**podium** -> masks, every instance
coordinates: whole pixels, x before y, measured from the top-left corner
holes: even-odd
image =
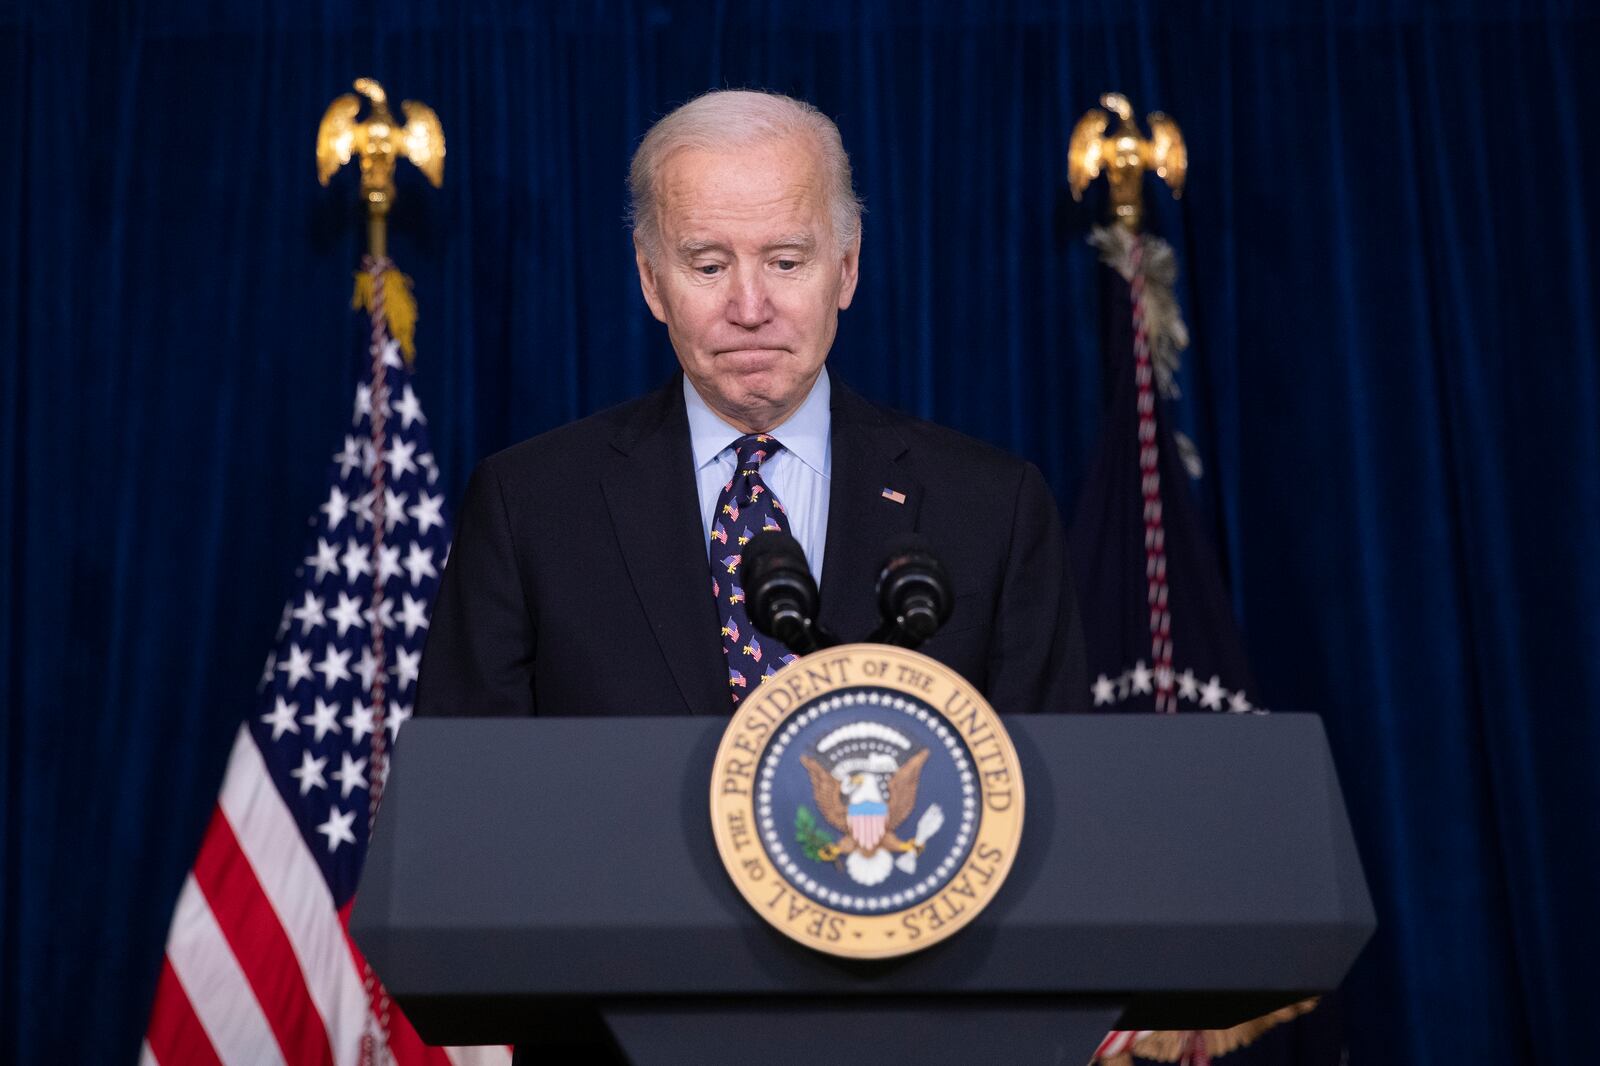
[[[413,719],[399,746],[351,922],[353,937],[423,1038],[435,1044],[516,1043],[523,1051],[561,1040],[577,1019],[599,1015],[629,1062],[654,1063],[1085,1062],[1107,1029],[1223,1028],[1339,985],[1376,923],[1320,719],[1307,714],[1144,716],[1011,716],[1004,719],[1025,770],[1026,811],[1019,857],[996,899],[967,929],[921,953],[872,963],[825,957],[769,928],[739,896],[716,854],[707,810],[711,765],[725,722],[700,718]]]

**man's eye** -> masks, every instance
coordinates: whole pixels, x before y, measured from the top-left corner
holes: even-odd
[[[799,261],[790,259],[779,259],[775,264],[780,271],[791,271],[798,268],[800,265]]]
[[[716,276],[721,270],[720,264],[703,264],[695,267],[696,272],[703,276],[710,277]]]

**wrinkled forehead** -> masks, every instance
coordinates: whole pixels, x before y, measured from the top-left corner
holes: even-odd
[[[782,238],[805,236],[820,244],[828,237],[826,191],[821,158],[809,138],[794,136],[764,140],[741,146],[716,149],[680,147],[665,158],[656,178],[661,233],[670,245],[686,242],[760,246]]]

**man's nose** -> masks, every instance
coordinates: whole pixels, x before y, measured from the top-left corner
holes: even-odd
[[[771,308],[765,283],[758,271],[737,270],[734,274],[726,312],[729,321],[748,329],[754,329],[766,323],[771,317]]]

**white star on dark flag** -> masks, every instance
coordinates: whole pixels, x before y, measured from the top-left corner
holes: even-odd
[[[310,652],[300,648],[298,644],[291,643],[288,653],[288,659],[279,662],[276,668],[286,674],[286,686],[291,689],[301,682],[311,680],[312,674]]]
[[[347,813],[342,813],[335,807],[330,809],[328,819],[317,827],[318,831],[326,835],[328,851],[333,852],[343,843],[356,844],[356,838],[352,830],[356,812],[353,810]]]
[[[427,419],[422,415],[421,407],[413,390],[409,384],[403,388],[401,401],[393,405],[394,413],[401,417],[403,429],[409,430],[414,422],[420,422],[426,425]]]
[[[348,669],[348,661],[352,653],[348,651],[338,651],[331,644],[327,647],[324,659],[315,666],[316,670],[324,675],[325,688],[331,689],[337,681],[348,680],[351,676]]]
[[[337,627],[337,635],[342,639],[350,628],[364,628],[364,622],[361,616],[361,600],[348,594],[341,589],[338,593],[339,603],[328,612],[328,617]]]
[[[358,702],[351,705],[351,713],[343,719],[343,724],[350,730],[352,743],[358,743],[365,737],[374,733],[374,711],[364,703]]]
[[[304,603],[292,612],[292,616],[301,623],[301,635],[305,636],[315,628],[325,624],[324,611],[324,602],[307,590],[304,595]]]
[[[340,769],[332,773],[332,779],[340,783],[341,799],[348,798],[351,791],[358,788],[365,789],[368,785],[364,772],[367,762],[367,758],[355,759],[347,752],[341,752],[341,764]]]
[[[393,669],[399,689],[403,691],[416,682],[419,673],[420,665],[421,649],[409,654],[405,649],[397,649],[395,658],[396,664]]]
[[[331,531],[336,530],[343,521],[348,513],[348,499],[336,484],[331,487],[328,499],[320,509],[328,518],[327,528]]]
[[[340,477],[347,477],[351,471],[361,466],[362,461],[360,444],[355,437],[346,435],[344,439],[344,449],[333,456],[334,461],[340,464]]]
[[[315,567],[316,571],[314,580],[319,583],[328,575],[338,573],[340,569],[338,561],[338,547],[319,536],[315,553],[304,560],[306,564]]]
[[[389,705],[389,710],[385,717],[385,726],[390,735],[392,740],[398,740],[398,734],[403,723],[412,717],[411,705],[392,702]]]
[[[295,719],[298,709],[298,705],[285,701],[281,696],[275,699],[273,710],[261,718],[262,723],[272,726],[272,739],[276,741],[282,737],[284,733],[299,733],[299,727]]]
[[[336,719],[338,703],[326,701],[317,696],[314,700],[314,714],[302,718],[300,723],[311,728],[314,733],[313,741],[320,744],[328,732],[339,733],[340,729]]]
[[[419,585],[425,577],[434,577],[438,576],[432,560],[432,550],[424,548],[418,543],[413,542],[407,556],[402,565],[409,575],[413,586]]]
[[[431,527],[444,525],[439,511],[443,503],[443,496],[430,496],[425,493],[420,493],[417,504],[410,509],[409,513],[417,522],[419,534],[425,535]]]
[[[327,788],[323,773],[323,769],[328,759],[313,757],[309,750],[303,750],[300,767],[290,771],[290,775],[299,781],[301,795],[308,794],[312,788]]]
[[[406,473],[415,473],[418,469],[413,459],[416,445],[403,441],[397,440],[392,443],[385,455],[385,460],[391,467],[391,476],[398,477]]]

